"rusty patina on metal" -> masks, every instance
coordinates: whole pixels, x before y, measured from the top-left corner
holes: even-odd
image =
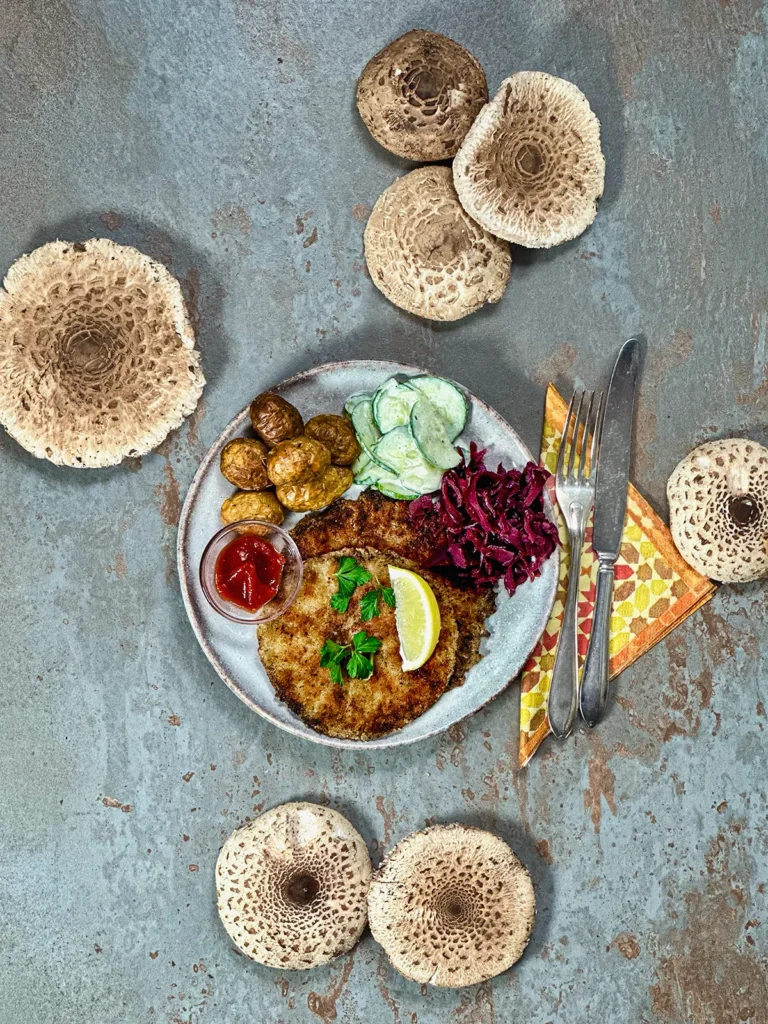
[[[417,363],[458,379],[507,418],[535,451],[547,379],[566,390],[603,384],[619,341],[642,329],[650,343],[639,399],[633,480],[663,514],[666,477],[689,448],[709,437],[739,435],[767,443],[768,179],[766,11],[754,0],[543,1],[535,6],[492,0],[416,9],[403,1],[230,0],[195,6],[177,1],[5,0],[1,18],[0,267],[44,241],[104,236],[140,247],[180,277],[197,327],[208,385],[193,420],[143,461],[84,475],[39,462],[0,435],[2,612],[0,619],[0,908],[8,965],[0,1013],[2,1024],[227,1022],[393,1024],[622,1021],[766,1024],[767,1010],[766,653],[768,605],[766,584],[720,588],[712,601],[619,679],[608,717],[595,732],[543,747],[527,771],[517,773],[517,691],[513,688],[472,719],[398,753],[331,750],[293,738],[253,714],[216,679],[192,635],[180,598],[173,551],[180,503],[203,453],[233,415],[263,387],[323,361],[369,357]],[[517,251],[504,300],[455,325],[428,325],[390,306],[366,278],[361,236],[367,212],[391,180],[410,166],[374,144],[354,110],[355,76],[381,45],[415,25],[446,32],[481,60],[492,90],[511,71],[539,67],[573,80],[602,121],[608,178],[596,222],[582,238],[548,252]],[[369,936],[335,966],[289,977],[236,956],[215,914],[212,868],[223,837],[248,816],[291,798],[325,801],[348,815],[366,838],[375,862],[403,835],[432,821],[458,820],[499,831],[531,868],[540,911],[530,947],[516,969],[476,989],[425,991],[395,975]]]

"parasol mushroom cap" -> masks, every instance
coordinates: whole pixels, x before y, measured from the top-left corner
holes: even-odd
[[[395,180],[378,199],[370,215],[364,234],[365,256],[372,281],[391,302],[410,312],[432,320],[453,321],[472,313],[488,302],[495,303],[502,297],[509,279],[511,260],[509,245],[488,233],[468,216],[458,201],[449,168],[442,165],[417,169]]]
[[[274,807],[230,835],[221,850],[216,865],[217,906],[225,928],[238,948],[248,957],[266,966],[289,970],[306,969],[321,965],[350,950],[361,935],[367,920],[366,896],[371,876],[371,863],[364,840],[343,815],[329,808],[302,801]]]
[[[9,270],[0,293],[0,422],[21,445],[37,457],[72,467],[102,467],[117,464],[126,456],[139,456],[153,449],[196,408],[205,381],[193,332],[179,283],[164,267],[137,250],[105,239],[92,239],[84,243],[51,242],[18,259]]]
[[[420,162],[440,161],[453,157],[488,96],[486,77],[480,64],[464,47],[444,35],[424,30],[412,30],[390,43],[370,60],[360,76],[357,89],[357,105],[362,118],[372,135],[382,146],[401,157]]]
[[[444,987],[459,987],[482,982],[505,971],[520,958],[529,940],[535,917],[535,896],[529,873],[506,843],[491,833],[459,824],[432,827],[408,836],[393,849],[373,877],[368,896],[369,925],[374,938],[383,946],[393,965],[408,979]]]
[[[706,443],[696,448],[678,464],[669,479],[667,489],[670,511],[670,527],[675,544],[683,558],[701,574],[722,582],[748,582],[768,575],[768,449],[757,443],[742,439],[725,439]]]
[[[506,79],[492,100],[482,109],[463,142],[452,167],[459,200],[472,218],[493,234],[525,247],[547,248],[578,236],[594,221],[604,184],[605,163],[600,143],[600,124],[583,93],[568,81],[540,72],[520,72]]]

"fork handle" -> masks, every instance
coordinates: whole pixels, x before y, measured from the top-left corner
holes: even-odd
[[[551,731],[559,739],[565,739],[571,731],[577,714],[578,658],[577,649],[577,618],[580,568],[584,534],[570,532],[570,543],[569,581],[563,619],[550,686],[547,710]]]
[[[610,621],[613,597],[614,579],[614,561],[601,560],[598,573],[592,628],[582,678],[580,696],[580,706],[581,716],[588,726],[593,727],[602,719],[607,701],[609,677],[610,637]]]

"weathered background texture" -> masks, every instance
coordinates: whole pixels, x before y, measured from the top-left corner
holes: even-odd
[[[202,454],[228,420],[259,390],[317,362],[363,356],[407,360],[456,377],[502,412],[535,446],[547,379],[567,390],[604,381],[618,343],[641,328],[651,343],[640,403],[633,479],[662,512],[667,474],[690,447],[706,438],[737,434],[767,442],[768,174],[766,10],[753,0],[572,0],[445,2],[390,0],[2,0],[0,7],[0,266],[49,239],[104,236],[139,246],[181,278],[196,324],[209,386],[196,416],[156,454],[110,471],[72,471],[35,461],[4,435],[0,438],[2,613],[0,617],[0,924],[5,964],[1,1024],[236,1022],[374,1024],[571,1024],[591,1021],[715,1024],[768,1021],[766,586],[723,587],[709,606],[620,678],[610,715],[597,732],[544,748],[527,771],[516,772],[517,689],[442,738],[390,754],[337,753],[284,735],[247,710],[215,677],[193,639],[178,591],[173,549],[180,503]],[[549,252],[518,252],[504,301],[456,325],[435,328],[389,306],[365,276],[361,240],[364,221],[378,194],[407,166],[371,141],[354,111],[355,76],[376,49],[412,26],[439,29],[467,45],[485,65],[491,89],[515,69],[545,69],[578,83],[602,120],[608,173],[597,223],[581,239]],[[221,839],[249,814],[294,797],[324,801],[348,814],[367,839],[375,862],[402,835],[433,821],[464,820],[502,833],[532,868],[540,909],[531,946],[517,969],[474,990],[425,992],[395,974],[369,935],[343,962],[307,974],[281,975],[236,956],[216,916],[212,871]]]

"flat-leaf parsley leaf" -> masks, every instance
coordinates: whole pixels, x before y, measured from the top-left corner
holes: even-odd
[[[360,616],[363,622],[368,621],[379,615],[379,601],[380,591],[375,589],[365,594],[360,601]]]
[[[364,629],[353,635],[352,643],[356,652],[363,654],[375,654],[381,647],[381,640],[377,637],[368,634]]]
[[[338,592],[331,597],[330,602],[330,607],[341,614],[345,613],[347,611],[350,599],[350,596],[344,596],[342,593]]]
[[[394,591],[390,587],[385,587],[370,591],[363,596],[360,603],[360,613],[362,621],[368,621],[373,618],[378,617],[380,613],[379,606],[379,600],[383,599],[384,603],[391,607],[395,607],[395,602]]]
[[[354,651],[350,656],[347,665],[347,672],[351,678],[359,678],[364,680],[370,678],[373,672],[373,665],[371,659]]]
[[[338,569],[335,575],[338,582],[338,591],[330,598],[330,605],[333,609],[342,614],[347,611],[350,599],[357,586],[365,584],[372,578],[370,573],[351,556],[343,556],[340,560]]]
[[[343,671],[345,667],[350,678],[369,679],[374,672],[373,658],[381,646],[381,642],[377,637],[369,635],[364,629],[353,635],[351,644],[341,645],[329,639],[325,641],[320,652],[320,665],[328,670],[332,681],[339,685],[343,685]]]
[[[329,639],[327,639],[321,649],[320,656],[320,663],[321,667],[327,668],[333,682],[341,685],[343,681],[342,670],[342,662],[350,645],[340,645]]]

